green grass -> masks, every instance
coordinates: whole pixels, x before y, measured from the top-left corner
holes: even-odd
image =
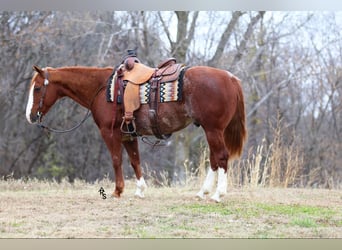
[[[334,208],[330,208],[314,206],[310,206],[295,204],[284,204],[248,203],[244,202],[238,203],[239,202],[232,203],[230,202],[229,204],[225,203],[219,203],[203,204],[197,203],[180,206],[174,206],[169,209],[172,211],[182,213],[194,213],[218,215],[229,215],[238,214],[242,217],[248,218],[253,217],[259,216],[263,214],[281,215],[292,216],[298,216],[303,215],[323,218],[328,219],[332,217],[338,213]]]
[[[341,220],[334,219],[334,215],[338,213],[335,209],[323,207],[312,206],[300,205],[296,204],[292,205],[274,204],[256,204],[256,206],[266,213],[271,215],[282,216],[286,215],[289,220],[291,225],[293,225],[305,228],[310,228],[330,226],[337,226],[342,223]]]
[[[17,222],[12,222],[10,225],[11,227],[18,228],[22,227],[25,223],[21,221],[20,222],[16,221]]]
[[[337,213],[334,209],[322,207],[312,206],[308,206],[295,204],[291,205],[279,204],[270,204],[258,203],[260,204],[256,204],[256,207],[266,212],[292,216],[306,214],[304,215],[313,216],[319,216],[330,217],[335,214]]]
[[[316,228],[318,225],[314,219],[313,218],[305,217],[303,218],[296,218],[292,220],[290,224],[296,226],[307,228]]]
[[[170,212],[176,213],[180,216],[206,217],[207,219],[210,217],[214,219],[228,217],[237,220],[252,220],[256,221],[260,220],[260,223],[267,224],[265,228],[259,230],[253,234],[253,237],[258,238],[269,238],[275,228],[274,219],[278,219],[287,227],[291,227],[296,226],[302,228],[310,228],[314,229],[320,227],[338,227],[342,225],[342,220],[336,218],[340,218],[340,213],[334,208],[316,206],[312,206],[296,204],[280,204],[258,203],[230,201],[229,203],[212,203],[208,204],[196,203],[169,207]],[[189,230],[196,230],[188,225],[179,226],[177,227]],[[216,230],[220,230],[220,226],[216,226]],[[168,230],[172,230],[172,226],[168,225],[171,229]]]

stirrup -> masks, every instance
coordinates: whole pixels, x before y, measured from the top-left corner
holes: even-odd
[[[126,121],[124,117],[123,116],[123,120],[120,127],[121,132],[125,134],[128,134],[136,136],[137,135],[136,130],[136,126],[134,120],[134,118],[129,122]]]

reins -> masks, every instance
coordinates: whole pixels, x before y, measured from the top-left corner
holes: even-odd
[[[106,86],[107,85],[102,85],[104,86],[99,87],[92,99],[89,106],[89,109],[87,109],[87,112],[82,120],[77,124],[71,128],[69,129],[62,130],[51,128],[43,124],[41,120],[43,114],[39,111],[37,112],[38,118],[38,122],[36,125],[40,128],[46,131],[56,133],[66,133],[71,132],[77,129],[78,128],[90,117],[91,113],[91,108],[95,99],[102,89],[103,90]],[[43,106],[44,98],[46,93],[46,89],[49,83],[48,77],[49,75],[47,69],[45,72],[44,70],[45,76],[43,88],[43,93],[40,100],[38,110],[42,108]]]
[[[58,133],[66,133],[71,132],[75,130],[79,127],[90,117],[91,113],[92,112],[88,109],[86,114],[84,118],[77,124],[73,127],[69,129],[62,130],[51,128],[43,124],[39,121],[40,122],[36,125],[40,128],[49,132]]]

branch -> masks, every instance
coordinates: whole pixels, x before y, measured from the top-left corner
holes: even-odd
[[[164,31],[165,32],[172,48],[173,45],[173,41],[172,41],[170,33],[167,26],[160,13],[161,12],[158,12],[158,16],[162,24]]]
[[[221,36],[220,40],[214,55],[208,62],[208,65],[211,66],[215,66],[219,60],[222,56],[224,51],[224,49],[231,35],[233,30],[237,23],[239,19],[244,13],[239,11],[234,11],[232,17],[225,30]]]
[[[187,40],[187,44],[189,45],[194,36],[195,29],[196,25],[196,23],[199,13],[199,11],[195,11],[193,17],[189,32],[188,33]]]
[[[257,15],[253,17],[248,25],[247,29],[244,34],[243,38],[238,47],[237,52],[233,60],[232,65],[234,65],[239,61],[240,61],[243,54],[243,50],[244,52],[247,46],[247,42],[251,36],[252,35],[254,26],[255,26],[260,19],[264,16],[265,12],[266,11],[260,11]]]
[[[285,83],[291,80],[296,73],[302,68],[300,66],[300,68],[295,71],[297,72],[292,73],[288,78],[280,82],[273,86],[271,90],[256,103],[252,109],[248,112],[247,117],[249,117],[265,102],[271,95],[274,91],[274,90],[278,88]]]

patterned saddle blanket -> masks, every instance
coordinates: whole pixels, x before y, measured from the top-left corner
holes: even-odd
[[[159,93],[159,97],[158,101],[161,103],[166,102],[178,101],[182,100],[182,87],[183,81],[179,79],[172,82],[166,82],[160,83]],[[150,103],[150,97],[151,85],[148,81],[146,83],[139,85],[139,95],[141,104],[146,104]],[[114,102],[114,96],[115,84],[117,84],[116,77],[114,73],[113,73],[109,80],[107,87],[107,102]],[[119,93],[116,102],[118,103],[122,103],[123,93]]]

